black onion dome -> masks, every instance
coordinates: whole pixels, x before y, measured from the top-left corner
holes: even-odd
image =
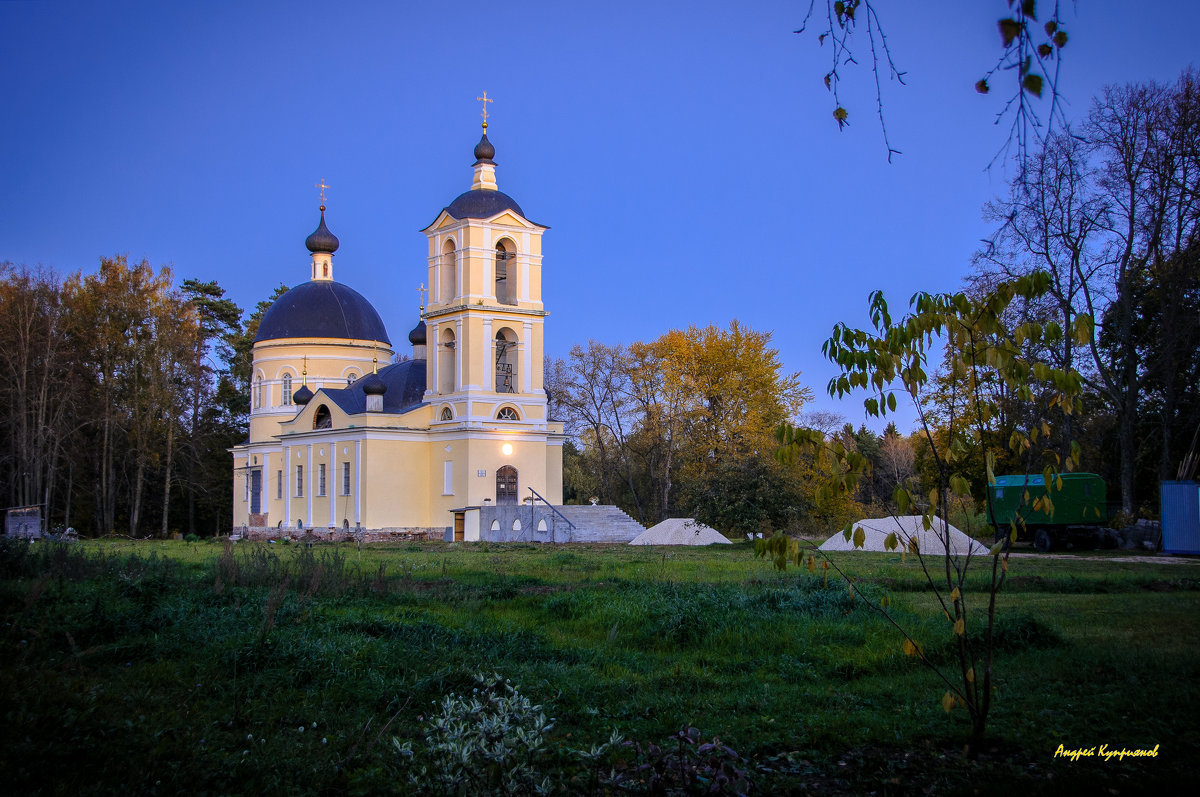
[[[515,200],[499,190],[479,189],[473,189],[458,196],[445,210],[455,219],[476,219],[489,218],[507,210],[512,210],[524,218],[525,214]]]
[[[339,239],[326,227],[324,215],[324,208],[322,206],[319,227],[306,238],[305,245],[311,253],[335,253],[340,245]]]
[[[377,373],[373,372],[361,380],[361,389],[365,395],[384,395],[387,390],[387,386]]]
[[[300,406],[306,405],[313,397],[315,393],[305,384],[302,385],[293,395],[293,404]]]
[[[277,299],[263,316],[254,342],[290,338],[331,338],[381,342],[390,346],[390,340],[380,316],[367,299],[347,285],[331,281],[313,280],[302,284],[288,291]]]
[[[482,136],[481,139],[474,149],[474,154],[477,163],[482,162],[488,163],[492,162],[495,154],[495,149],[489,140],[485,131]]]
[[[427,341],[427,329],[425,321],[421,320],[408,334],[409,343],[415,346],[420,345],[425,345]]]

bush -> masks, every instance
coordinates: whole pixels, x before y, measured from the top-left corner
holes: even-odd
[[[438,713],[424,721],[424,753],[418,758],[414,756],[412,742],[393,738],[393,743],[401,756],[413,762],[409,774],[410,785],[417,791],[446,794],[497,795],[549,794],[554,788],[551,780],[540,771],[545,749],[546,734],[553,728],[553,720],[501,676],[478,674],[475,678],[476,686],[469,697],[448,693],[441,701]]]

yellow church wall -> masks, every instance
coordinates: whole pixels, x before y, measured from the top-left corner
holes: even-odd
[[[430,481],[429,442],[413,440],[371,439],[362,440],[362,484],[361,504],[363,513],[362,524],[368,528],[399,527],[422,527],[447,524],[431,522],[428,496],[434,491]]]
[[[545,472],[546,484],[546,491],[545,497],[551,504],[562,505],[563,499],[562,439],[549,440],[544,449],[546,460]]]

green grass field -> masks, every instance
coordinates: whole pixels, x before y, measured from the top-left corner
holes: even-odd
[[[607,740],[614,729],[646,748],[689,725],[732,748],[758,793],[1092,793],[1172,792],[1184,789],[1200,761],[1200,565],[1101,557],[1015,559],[1000,604],[998,679],[988,749],[974,762],[960,756],[970,726],[964,711],[943,712],[938,678],[902,651],[898,633],[840,580],[797,570],[779,575],[746,544],[697,549],[460,544],[353,547],[101,541],[67,545],[10,543],[0,546],[4,739],[0,759],[7,793],[409,793],[408,766],[391,739],[420,741],[434,703],[450,692],[471,694],[475,672],[500,673],[556,721],[538,765],[562,793],[594,789],[576,751]],[[873,602],[888,594],[894,614],[935,659],[950,661],[951,635],[913,563],[891,554],[844,553],[837,560]],[[1067,748],[1159,748],[1156,758],[1069,761],[1054,755],[1060,744]],[[635,747],[614,750],[605,766],[634,767]]]

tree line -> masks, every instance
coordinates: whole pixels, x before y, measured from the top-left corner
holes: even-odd
[[[117,257],[102,259],[97,273],[61,276],[49,271],[0,263],[0,401],[6,409],[0,419],[0,469],[9,506],[41,506],[47,527],[93,534],[121,533],[140,536],[177,530],[206,535],[229,530],[232,483],[228,447],[245,439],[248,409],[249,351],[253,335],[242,322],[242,311],[216,282],[188,279],[176,286],[170,270]]]
[[[942,483],[938,451],[952,451],[969,477],[964,511],[981,511],[989,459],[996,473],[1018,473],[1071,463],[1104,476],[1113,513],[1156,514],[1159,480],[1195,478],[1200,429],[1200,84],[1190,68],[1172,85],[1149,83],[1105,88],[1079,126],[1062,128],[1022,155],[1006,195],[983,209],[997,231],[973,259],[960,302],[986,309],[1000,287],[1040,273],[1041,290],[1003,302],[1004,341],[946,335],[940,366],[915,397],[921,422],[911,435],[890,424],[882,436],[830,412],[801,412],[809,393],[796,374],[783,374],[769,336],[734,323],[727,329],[672,331],[650,344],[610,345],[593,341],[546,368],[554,407],[575,439],[564,458],[568,500],[615,502],[646,523],[681,514],[735,532],[812,524],[835,528],[854,514],[892,511],[892,492],[900,485],[922,496]],[[864,461],[849,506],[820,487],[834,466],[805,453],[798,462],[779,463],[771,427],[793,421]],[[1003,352],[1033,370],[1018,388],[1010,376],[1011,361],[960,367],[986,349],[992,358]],[[878,390],[866,401],[877,408],[895,397]],[[1079,397],[1067,406],[1060,401],[1065,390]],[[1079,385],[1052,384],[1055,379],[1079,380]],[[847,392],[835,379],[830,394]]]

